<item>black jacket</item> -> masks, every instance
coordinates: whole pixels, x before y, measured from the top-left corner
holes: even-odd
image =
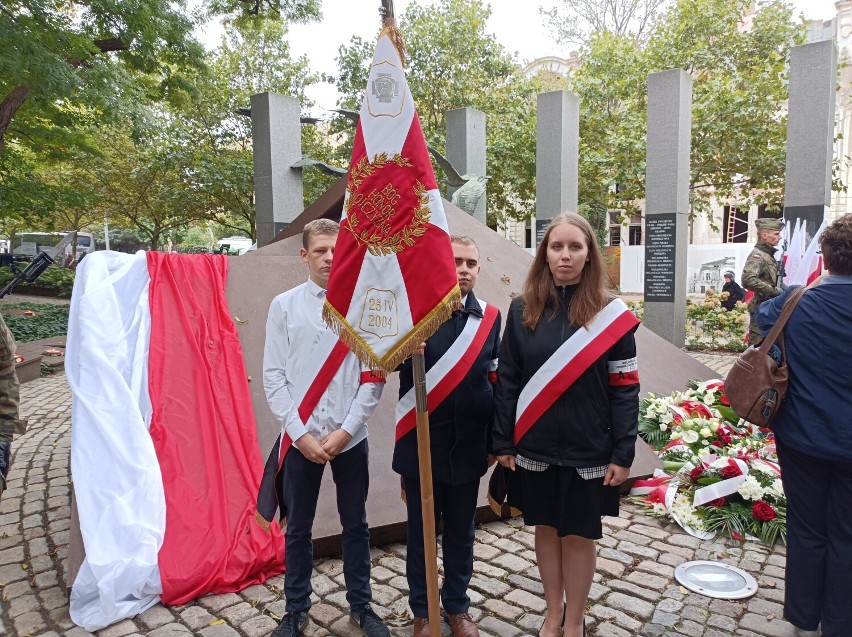
[[[733,310],[737,302],[745,299],[745,292],[735,281],[725,282],[721,291],[729,293],[729,297],[721,302],[721,306],[729,311]]]
[[[500,352],[492,450],[497,455],[521,455],[553,465],[575,467],[596,467],[612,463],[629,468],[633,462],[638,425],[639,402],[639,384],[610,385],[608,361],[624,361],[637,357],[633,329],[624,336],[596,361],[572,384],[527,432],[516,448],[513,439],[517,402],[522,389],[534,374],[566,340],[580,328],[568,322],[567,309],[576,286],[558,287],[559,306],[554,317],[548,307],[534,332],[521,323],[524,303],[521,297],[514,299],[511,304]]]
[[[436,408],[429,412],[433,478],[435,482],[447,484],[464,484],[478,479],[487,471],[487,455],[493,418],[494,402],[493,384],[489,380],[489,370],[497,358],[500,342],[501,318],[499,313],[485,343],[468,373],[453,392]],[[467,297],[464,310],[456,311],[427,342],[424,356],[427,373],[462,332],[470,315],[483,317],[481,306],[471,290]],[[413,430],[396,443],[393,456],[393,470],[406,477],[419,479],[416,430]],[[412,359],[408,359],[400,367],[400,396],[404,396],[413,385]]]

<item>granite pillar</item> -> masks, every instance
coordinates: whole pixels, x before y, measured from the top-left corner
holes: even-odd
[[[535,246],[539,244],[547,226],[553,218],[563,211],[577,211],[578,205],[579,102],[579,97],[564,90],[538,94],[537,101],[536,189],[536,223]]]
[[[480,176],[486,176],[486,116],[484,112],[469,108],[462,108],[446,111],[446,146],[447,158],[460,175],[470,174]],[[485,224],[486,218],[486,195],[482,196],[476,207],[473,217]],[[448,187],[447,197],[451,197],[456,188]]]
[[[646,165],[645,254],[644,285],[644,325],[677,347],[682,347],[685,342],[686,296],[686,270],[687,262],[692,101],[692,77],[680,68],[650,74],[648,81],[648,111]]]
[[[834,42],[828,40],[792,47],[790,57],[790,67],[785,185],[784,216],[786,220],[805,219],[808,233],[811,237],[827,215],[831,201],[831,183],[835,129],[835,112],[837,69],[837,50]]]
[[[274,93],[263,93],[251,96],[252,135],[257,235],[258,248],[267,244],[284,228],[304,210],[302,177],[301,170],[290,166],[302,158],[301,141],[300,102],[294,98]]]

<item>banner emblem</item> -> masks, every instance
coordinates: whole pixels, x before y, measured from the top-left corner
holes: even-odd
[[[396,295],[392,290],[372,288],[367,291],[364,308],[361,318],[360,326],[363,331],[371,333],[380,338],[395,336],[399,333],[399,326]]]
[[[404,96],[399,89],[404,80],[403,71],[395,65],[387,61],[383,61],[373,65],[371,69],[369,81],[370,91],[367,95],[367,106],[371,115],[376,116],[397,117],[402,113]]]
[[[358,244],[366,246],[370,253],[376,256],[399,253],[415,244],[415,239],[423,235],[430,220],[429,196],[426,188],[419,180],[415,180],[413,191],[417,205],[413,208],[410,221],[397,232],[391,235],[391,220],[397,215],[395,206],[401,197],[398,189],[390,181],[377,188],[370,189],[377,181],[371,178],[376,172],[389,166],[412,168],[412,162],[399,153],[389,158],[386,153],[379,153],[371,163],[365,156],[351,169],[347,191],[348,195],[344,209],[349,223],[342,226],[350,231]],[[368,187],[362,188],[366,179]]]

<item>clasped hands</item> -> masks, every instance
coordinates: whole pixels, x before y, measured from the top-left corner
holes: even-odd
[[[318,441],[307,433],[301,436],[297,441],[299,450],[306,459],[318,464],[324,464],[332,460],[339,455],[350,441],[352,437],[349,433],[341,428]]]

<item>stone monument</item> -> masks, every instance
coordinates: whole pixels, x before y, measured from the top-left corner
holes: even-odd
[[[645,304],[644,325],[677,347],[683,347],[685,339],[686,295],[686,269],[688,238],[692,80],[691,76],[680,68],[650,74],[648,81],[648,117],[647,130],[644,294]]]
[[[831,183],[835,128],[835,111],[837,72],[837,50],[833,41],[828,40],[792,47],[790,57],[790,67],[785,185],[784,218],[790,221],[800,218],[806,221],[808,235],[812,236],[826,217],[831,200]]]

